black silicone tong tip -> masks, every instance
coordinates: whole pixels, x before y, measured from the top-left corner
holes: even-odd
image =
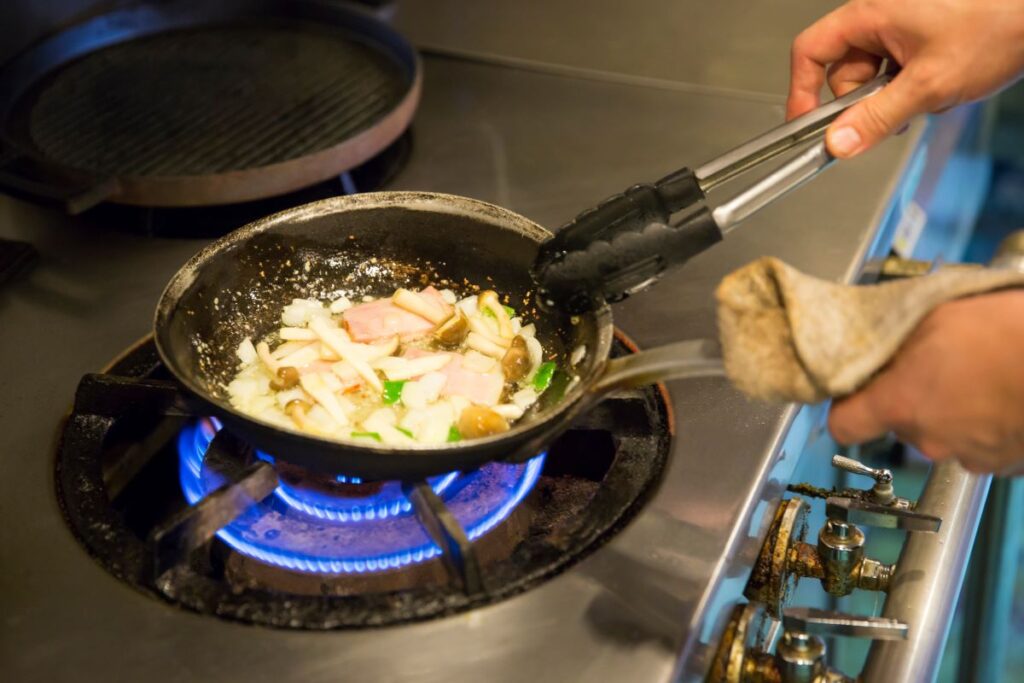
[[[670,224],[671,215],[703,201],[703,193],[692,171],[683,169],[651,185],[636,185],[584,212],[556,232],[555,236],[541,247],[533,272],[537,287],[537,303],[544,310],[556,310],[571,314],[580,314],[623,299],[653,284],[666,268],[681,263],[720,240],[721,236],[707,209],[700,207],[675,224]]]

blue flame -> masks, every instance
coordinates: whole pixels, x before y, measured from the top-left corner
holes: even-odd
[[[441,554],[440,548],[431,540],[412,513],[412,505],[397,482],[385,482],[377,492],[363,497],[342,497],[280,484],[273,496],[256,505],[218,532],[218,536],[232,548],[255,559],[296,571],[334,574],[380,572],[426,561]],[[443,498],[472,541],[482,536],[506,519],[534,486],[544,465],[545,453],[523,465],[493,464],[466,476],[456,472],[427,480],[435,492]],[[206,451],[221,424],[211,417],[191,423],[179,434],[179,477],[186,500],[193,505],[209,493],[202,468]],[[339,483],[361,483],[360,478],[337,475]],[[257,452],[259,458],[273,463],[273,457]]]

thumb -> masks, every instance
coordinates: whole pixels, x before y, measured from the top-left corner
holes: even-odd
[[[886,377],[883,373],[858,392],[834,402],[829,415],[829,429],[836,441],[843,445],[852,445],[866,442],[886,434],[893,428],[888,413],[888,398],[891,394],[886,387]]]
[[[830,153],[839,158],[850,158],[872,147],[886,137],[901,129],[911,118],[927,110],[927,94],[911,85],[915,82],[910,66],[897,75],[891,83],[877,93],[853,106],[837,118],[828,129],[826,140]]]

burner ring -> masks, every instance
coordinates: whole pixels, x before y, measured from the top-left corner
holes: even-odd
[[[281,483],[270,498],[254,506],[217,532],[217,536],[236,551],[265,563],[296,571],[336,575],[390,570],[430,560],[442,553],[413,513],[412,505],[397,482],[383,482],[379,491],[363,498],[338,497],[321,489],[300,490]],[[463,527],[470,541],[478,539],[506,518],[535,485],[543,467],[544,453],[523,464],[492,464],[467,475],[452,473],[428,480],[436,494],[441,496]],[[183,492],[189,504],[194,505],[216,487],[202,474],[205,454],[221,424],[212,418],[199,420],[185,427],[178,438],[179,475]],[[273,457],[258,452],[260,458],[273,464]]]

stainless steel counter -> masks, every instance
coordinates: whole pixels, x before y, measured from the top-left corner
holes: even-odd
[[[800,453],[781,448],[795,408],[752,404],[722,381],[677,382],[670,387],[678,428],[670,471],[654,501],[630,527],[576,568],[517,598],[461,616],[409,626],[359,632],[301,633],[246,627],[180,611],[131,591],[92,562],[63,525],[52,488],[53,441],[79,376],[102,366],[121,349],[148,332],[153,306],[166,280],[202,242],[143,238],[5,198],[0,200],[0,236],[30,240],[43,252],[43,264],[26,282],[0,290],[0,375],[5,381],[0,397],[0,511],[10,521],[0,527],[0,666],[4,680],[54,681],[89,678],[113,680],[379,681],[540,681],[601,680],[666,681],[703,675],[707,648],[743,583],[769,518],[770,503],[778,499]],[[426,60],[424,98],[416,123],[413,159],[391,188],[446,191],[498,202],[552,227],[604,196],[688,163],[698,163],[782,120],[780,103],[681,89],[627,85],[433,57]],[[874,238],[917,135],[916,131],[888,143],[864,159],[840,165],[735,231],[727,241],[616,311],[617,323],[643,346],[715,334],[712,292],[722,275],[758,256],[771,253],[809,272],[832,279],[851,280]],[[721,81],[699,54],[678,57],[680,70],[710,73],[708,82],[755,89],[742,63],[734,71],[748,80]],[[708,33],[727,28],[734,17],[703,8]],[[801,417],[804,433],[819,415],[811,411]]]
[[[650,86],[708,92],[761,101],[779,101],[788,89],[789,44],[798,32],[842,2],[837,1],[775,0],[771,2],[680,2],[676,0],[642,0],[622,3],[614,0],[559,0],[555,2],[461,2],[457,0],[398,3],[394,24],[421,47],[544,68],[562,68],[601,79],[630,79]]]

